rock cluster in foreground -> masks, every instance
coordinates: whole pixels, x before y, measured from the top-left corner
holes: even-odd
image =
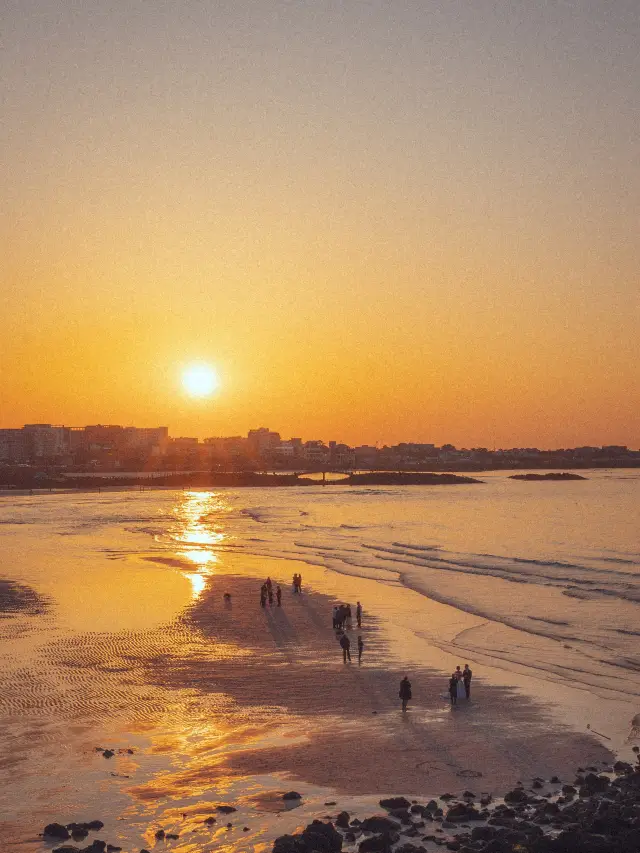
[[[610,773],[604,774],[593,768],[579,771],[572,784],[563,784],[556,776],[549,780],[535,779],[529,789],[519,786],[506,794],[503,803],[493,804],[490,796],[478,797],[468,790],[460,799],[447,794],[423,804],[400,797],[379,801],[388,814],[369,817],[361,821],[342,811],[334,822],[313,821],[300,834],[280,836],[274,843],[272,853],[340,853],[343,843],[363,853],[427,853],[426,843],[461,853],[640,853],[640,762],[636,767],[619,761]]]

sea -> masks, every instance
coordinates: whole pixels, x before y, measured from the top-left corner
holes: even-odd
[[[306,578],[324,578],[324,591],[356,596],[361,582],[364,614],[377,612],[399,628],[394,649],[398,659],[421,656],[422,662],[446,674],[454,663],[471,662],[475,674],[556,703],[558,714],[573,725],[592,730],[616,751],[637,742],[640,720],[640,470],[581,470],[584,480],[534,481],[511,479],[512,471],[476,474],[479,483],[443,486],[351,487],[332,484],[290,488],[232,488],[188,490],[138,489],[0,496],[1,580],[4,608],[0,622],[0,774],[9,781],[31,774],[11,815],[12,794],[5,784],[0,800],[0,820],[24,822],[30,807],[42,813],[56,785],[40,785],[35,768],[54,743],[61,766],[76,761],[69,753],[80,738],[92,744],[94,722],[129,701],[126,635],[156,637],[201,595],[225,558],[255,567],[279,565],[288,578],[289,563]],[[109,692],[92,690],[75,651],[86,636],[109,637],[109,654],[102,665]],[[86,710],[63,728],[50,721],[69,718],[69,709]],[[142,698],[150,707],[158,698],[153,688]]]

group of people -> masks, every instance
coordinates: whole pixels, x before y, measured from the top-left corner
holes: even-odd
[[[352,610],[350,604],[342,604],[333,606],[333,616],[332,614],[333,629],[337,631],[352,630]],[[356,617],[357,627],[361,629],[362,615],[362,608],[359,600],[356,605]]]
[[[333,628],[336,633],[336,637],[342,649],[344,663],[351,662],[351,641],[346,632],[352,630],[352,609],[350,604],[342,604],[333,606],[332,620]],[[362,623],[362,607],[359,600],[356,605],[356,615],[357,627],[361,629]],[[358,635],[357,641],[358,655],[358,663],[361,664],[364,645],[361,635]]]
[[[269,605],[273,605],[274,597],[274,591],[278,607],[281,607],[281,601],[282,593],[280,585],[276,584],[275,589],[270,577],[268,577],[261,587],[260,598],[260,603],[261,607],[265,608],[268,600]]]
[[[270,577],[267,577],[266,581],[262,584],[260,594],[260,603],[261,607],[265,608],[267,604],[273,605],[274,601],[274,594],[278,607],[281,607],[282,595],[282,591],[279,584],[274,585]],[[300,573],[293,574],[292,587],[294,594],[300,594],[302,589],[302,577]]]
[[[459,665],[452,674],[449,683],[449,692],[451,704],[456,706],[458,699],[464,698],[470,699],[472,671],[467,663],[462,671]]]
[[[351,662],[351,641],[346,632],[352,630],[352,609],[350,604],[334,605],[332,616],[333,628],[342,650],[344,663]],[[472,671],[466,663],[463,669],[458,665],[449,680],[449,694],[452,707],[457,704],[458,699],[470,699]],[[282,591],[279,584],[274,585],[269,576],[261,587],[260,604],[263,609],[268,604],[273,605],[275,595],[277,606],[281,606]],[[402,711],[406,712],[408,704],[412,697],[411,684],[406,674],[400,682],[399,697],[402,703]],[[295,594],[300,594],[302,587],[302,575],[297,573],[293,575],[292,587]],[[358,664],[362,662],[364,647],[362,636],[357,636]],[[358,600],[355,611],[358,630],[362,627],[362,606]]]
[[[468,664],[464,664],[464,670],[457,666],[455,672],[453,672],[449,681],[449,693],[452,706],[457,704],[458,698],[463,698],[470,699],[472,672]],[[402,711],[406,713],[408,702],[412,698],[411,683],[406,674],[400,682],[399,694],[402,704]]]
[[[347,634],[343,632],[338,632],[337,634],[343,653],[343,661],[346,665],[347,661],[351,662],[351,653],[350,655],[351,642]],[[357,641],[358,655],[358,663],[361,664],[364,645],[361,635],[358,635]]]

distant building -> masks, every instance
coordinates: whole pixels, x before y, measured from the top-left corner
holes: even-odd
[[[330,460],[330,450],[322,441],[316,440],[304,442],[302,449],[302,456],[308,463],[327,465]]]
[[[45,460],[54,459],[66,455],[70,450],[69,428],[64,426],[56,426],[49,424],[27,424],[22,428],[25,435],[26,450],[28,458],[36,460]]]
[[[267,428],[261,427],[261,428],[250,430],[247,436],[247,442],[249,453],[254,456],[261,457],[274,451],[281,443],[280,433],[271,431]]]
[[[27,447],[25,437],[24,429],[0,429],[0,463],[24,463],[27,459]]]

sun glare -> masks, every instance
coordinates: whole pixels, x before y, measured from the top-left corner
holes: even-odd
[[[211,395],[220,385],[219,379],[214,369],[207,365],[199,364],[189,366],[183,373],[182,378],[182,385],[187,394],[193,397],[206,397]]]

